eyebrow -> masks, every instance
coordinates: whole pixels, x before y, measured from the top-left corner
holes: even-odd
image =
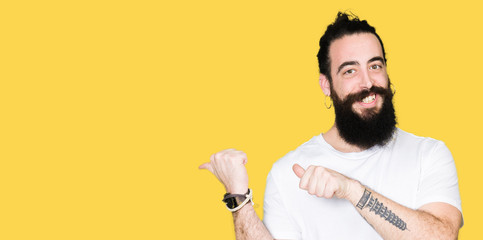
[[[345,66],[352,65],[359,65],[359,62],[355,61],[348,61],[343,63],[338,67],[337,75]]]
[[[348,61],[343,63],[338,67],[337,75],[345,66],[352,65],[360,65],[359,62],[355,61]],[[367,61],[370,63],[376,61],[381,61],[384,65],[385,63],[383,58],[379,56],[376,56]]]
[[[369,60],[368,59],[368,63],[370,63],[376,61],[381,61],[385,66],[385,62],[383,58],[379,56],[375,56],[377,57],[374,57]]]

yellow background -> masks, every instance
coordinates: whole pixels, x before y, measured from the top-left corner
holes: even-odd
[[[465,222],[459,239],[475,239],[481,235],[482,201],[481,115],[482,67],[481,3],[477,1],[400,1],[392,3],[385,1],[193,1],[2,1],[0,7],[0,239],[234,239],[231,216],[220,201],[225,190],[209,172],[196,169],[214,152],[231,147],[246,151],[249,157],[247,166],[258,212],[261,217],[266,175],[275,161],[313,136],[325,131],[332,125],[333,112],[323,106],[323,96],[318,84],[316,56],[320,36],[339,10],[349,9],[376,27],[385,44],[390,76],[397,90],[395,101],[400,127],[412,133],[443,140],[453,153],[458,170]]]

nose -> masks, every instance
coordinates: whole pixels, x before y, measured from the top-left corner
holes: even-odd
[[[362,74],[360,82],[360,87],[363,89],[370,89],[373,85],[374,82],[369,74],[369,73],[370,72],[366,71]]]

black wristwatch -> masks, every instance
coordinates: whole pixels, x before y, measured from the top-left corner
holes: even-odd
[[[232,212],[234,212],[238,210],[246,204],[247,202],[252,200],[252,194],[251,189],[248,189],[247,193],[245,194],[234,194],[226,193],[222,201],[226,203],[226,208]]]

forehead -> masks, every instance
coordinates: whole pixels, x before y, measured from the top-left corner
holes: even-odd
[[[359,33],[357,34],[348,35],[334,41],[330,46],[329,51],[329,55],[331,62],[331,69],[336,68],[344,62],[349,61],[356,61],[360,63],[365,63],[372,58],[376,56],[383,57],[382,48],[377,38],[374,34],[368,33]]]

